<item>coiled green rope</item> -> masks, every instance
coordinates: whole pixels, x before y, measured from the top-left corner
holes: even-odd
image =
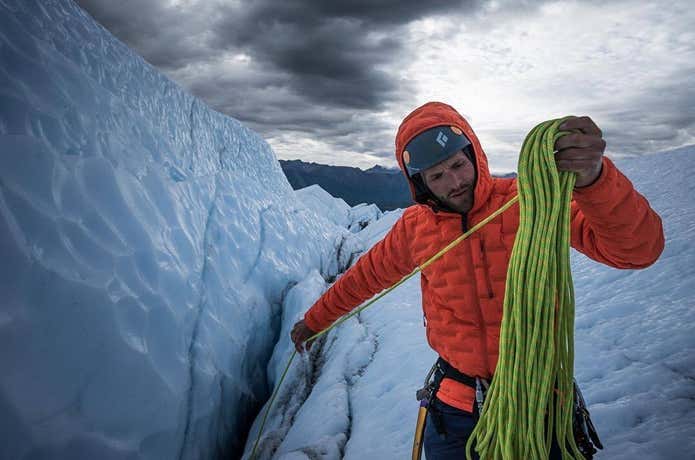
[[[562,451],[562,459],[584,459],[574,441],[572,424],[574,345],[574,296],[569,257],[570,237],[570,205],[575,179],[575,173],[558,172],[554,157],[554,142],[565,133],[557,130],[565,118],[543,122],[535,127],[525,139],[519,159],[518,178],[520,222],[508,269],[503,317],[500,334],[499,360],[480,418],[467,444],[467,458],[470,459],[473,446],[483,460],[548,459],[553,432]]]

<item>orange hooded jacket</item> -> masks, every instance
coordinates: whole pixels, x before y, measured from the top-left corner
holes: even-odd
[[[408,179],[402,159],[403,149],[414,136],[435,126],[456,126],[464,132],[473,145],[477,171],[473,206],[466,215],[440,210],[428,203],[409,206],[384,238],[359,259],[305,314],[305,324],[314,331],[323,330],[338,318],[402,278],[472,226],[491,214],[516,194],[516,179],[493,178],[489,173],[486,156],[475,133],[463,117],[453,107],[437,102],[430,102],[413,111],[402,123],[396,137],[396,159]],[[428,343],[438,354],[464,374],[490,379],[497,364],[507,269],[519,222],[519,207],[515,205],[473,234],[421,273],[422,299]],[[664,237],[660,218],[609,159],[604,157],[602,172],[593,184],[574,191],[571,207],[571,245],[592,259],[617,268],[642,268],[654,263],[664,248]],[[472,412],[474,394],[473,389],[446,378],[439,389],[438,398],[449,405]],[[417,192],[408,178],[413,198]]]

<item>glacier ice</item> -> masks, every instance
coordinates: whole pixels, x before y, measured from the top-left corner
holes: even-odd
[[[0,352],[2,368],[0,375],[0,458],[209,458],[241,451],[245,428],[268,393],[265,368],[279,331],[283,297],[308,275],[334,278],[346,262],[337,247],[350,232],[297,200],[268,144],[237,121],[213,111],[153,69],[70,1],[0,1],[0,250],[4,259],[0,271]]]

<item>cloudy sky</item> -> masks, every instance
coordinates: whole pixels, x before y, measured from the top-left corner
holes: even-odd
[[[416,106],[433,99],[448,102],[466,116],[480,137],[494,172],[514,171],[524,135],[539,121],[571,114],[591,116],[604,131],[608,154],[614,157],[652,153],[695,143],[695,10],[688,2],[602,1],[566,1],[330,0],[78,0],[79,4],[111,32],[172,79],[216,109],[238,119],[268,139],[279,158],[367,168],[377,164],[394,167],[394,136],[401,119]]]

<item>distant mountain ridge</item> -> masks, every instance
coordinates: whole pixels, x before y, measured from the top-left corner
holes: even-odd
[[[356,167],[334,166],[313,163],[307,163],[300,160],[280,160],[281,166],[293,189],[297,190],[314,184],[318,185],[332,195],[341,198],[351,206],[362,203],[375,204],[383,211],[409,207],[413,203],[408,186],[399,169],[386,168],[378,165],[365,171]]]
[[[280,160],[280,164],[289,182],[295,190],[316,184],[334,196],[341,198],[351,206],[362,203],[375,204],[383,211],[409,207],[413,203],[409,188],[400,170],[396,168],[388,168],[378,165],[366,170],[355,167],[325,165],[311,162],[307,163],[300,160]],[[516,177],[515,172],[495,177]]]

